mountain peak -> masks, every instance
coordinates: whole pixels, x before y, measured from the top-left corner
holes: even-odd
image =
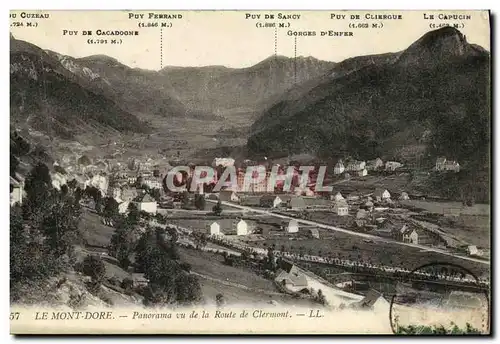
[[[111,57],[107,55],[99,54],[95,55],[92,55],[80,58],[77,60],[84,61],[91,61],[95,63],[102,63],[111,65],[116,64],[122,64],[115,58]]]
[[[468,44],[464,35],[458,30],[449,26],[448,26],[429,32],[424,35],[418,40],[409,47],[417,46],[421,48],[433,49],[434,48],[463,48]]]
[[[448,26],[428,32],[407,48],[400,57],[400,63],[410,64],[428,61],[436,61],[436,62],[448,60],[453,58],[470,54],[476,54],[477,50],[472,48],[470,44],[467,42],[466,37],[458,30],[449,26]]]

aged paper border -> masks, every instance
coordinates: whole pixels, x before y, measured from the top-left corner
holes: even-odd
[[[465,4],[461,6],[456,2],[454,4],[456,9],[457,8],[470,8],[467,6],[463,6],[467,4]],[[396,6],[396,4],[393,5],[395,6],[389,7],[391,6],[385,6],[381,8],[397,8],[400,6]],[[362,8],[373,8],[376,6],[362,6]],[[274,8],[284,9],[286,8],[282,5]],[[30,7],[28,6],[22,6],[25,8]],[[243,7],[247,9],[251,7]],[[151,8],[155,8],[154,6],[150,7]],[[354,8],[350,6],[349,6],[349,8]],[[4,145],[4,147],[7,147],[7,145]],[[8,267],[7,269],[6,273],[8,271]],[[8,292],[8,289],[5,290]],[[425,5],[424,8],[426,8]],[[431,6],[428,7],[431,8]],[[196,7],[199,8],[201,7]],[[485,8],[487,7],[482,7]],[[7,105],[8,107],[8,102]]]

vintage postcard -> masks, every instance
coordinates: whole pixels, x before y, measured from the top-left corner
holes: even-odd
[[[213,11],[123,10],[103,11],[17,10],[10,12],[10,324],[11,334],[477,334],[490,335],[491,214],[490,203],[491,74],[490,14],[487,10],[371,11],[259,11],[222,10]]]

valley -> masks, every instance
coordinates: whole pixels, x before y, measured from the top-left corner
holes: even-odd
[[[74,309],[89,307],[206,305],[218,307],[250,304],[262,309],[255,318],[278,317],[289,314],[264,310],[279,305],[336,311],[373,309],[378,301],[387,308],[392,297],[400,292],[430,294],[445,298],[461,289],[480,294],[489,293],[491,268],[490,149],[490,52],[468,41],[459,30],[446,27],[428,32],[402,50],[330,62],[310,56],[287,57],[276,54],[249,67],[235,68],[215,65],[195,67],[168,66],[157,70],[133,68],[108,55],[94,55],[76,58],[45,49],[11,36],[10,105],[11,248],[15,254],[11,278],[16,289],[11,302],[45,302]],[[221,320],[234,317],[232,311],[219,311]],[[203,176],[197,174],[199,166],[211,169]],[[418,270],[437,263],[434,271]]]

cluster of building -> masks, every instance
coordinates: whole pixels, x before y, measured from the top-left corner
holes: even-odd
[[[453,160],[447,160],[446,157],[440,157],[436,159],[435,170],[438,171],[447,171],[454,172],[456,173],[460,171],[460,165],[457,161]]]
[[[219,200],[223,201],[236,203],[244,206],[281,209],[296,211],[307,210],[328,210],[339,216],[348,216],[350,209],[350,202],[360,205],[360,196],[354,195],[350,195],[346,198],[339,192],[331,195],[329,199],[311,196],[301,196],[285,194],[244,195],[241,195],[234,191],[230,190],[224,190],[219,193]],[[386,189],[378,188],[371,194],[366,196],[366,201],[363,208],[373,208],[374,204],[373,201],[391,203],[391,193]],[[400,201],[409,200],[409,196],[406,192],[402,192],[399,196]]]
[[[353,174],[362,177],[368,175],[369,171],[390,171],[392,172],[404,166],[402,163],[395,161],[386,161],[385,163],[379,158],[375,159],[367,161],[350,160],[345,162],[340,159],[334,167],[334,175]]]

